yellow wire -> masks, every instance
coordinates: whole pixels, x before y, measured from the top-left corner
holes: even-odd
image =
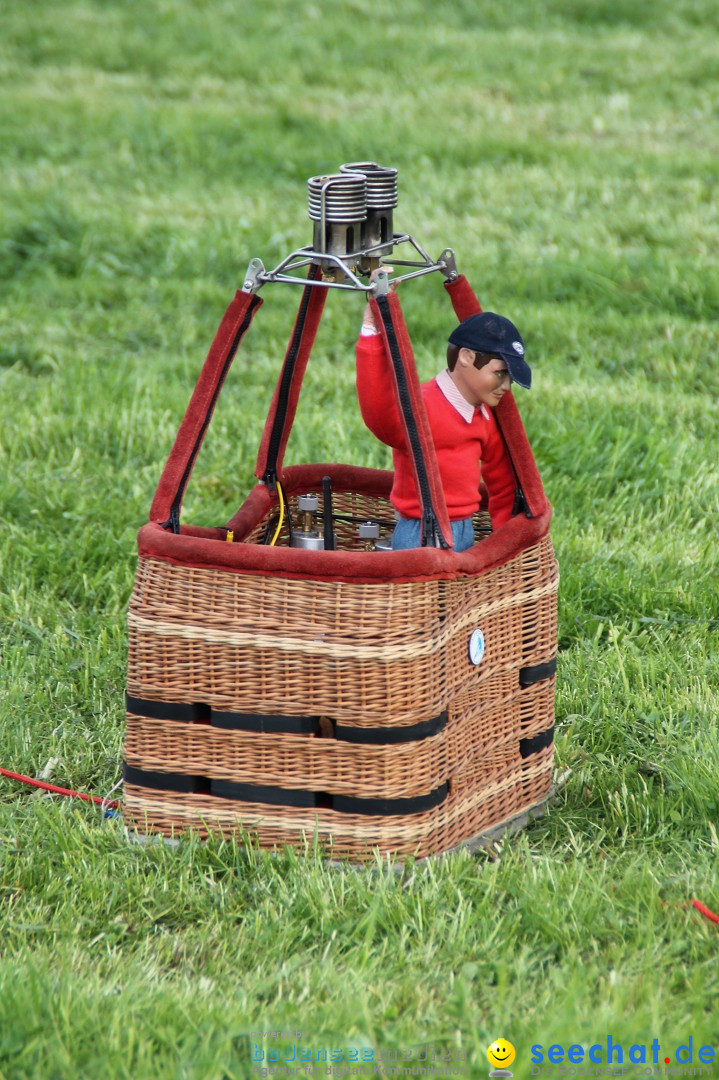
[[[269,546],[274,546],[280,534],[282,526],[284,522],[285,502],[281,483],[277,480],[277,487],[279,503],[280,513],[278,524],[275,532]]]

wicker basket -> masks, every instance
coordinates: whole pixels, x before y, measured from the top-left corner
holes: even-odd
[[[251,831],[263,846],[298,844],[316,835],[337,854],[363,860],[373,852],[420,856],[447,851],[544,802],[552,776],[557,569],[548,532],[550,512],[513,402],[503,402],[502,429],[524,493],[525,510],[492,535],[484,512],[475,518],[476,545],[463,555],[432,547],[406,552],[365,551],[356,537],[356,520],[374,519],[389,533],[393,525],[389,472],[322,463],[282,469],[283,487],[293,512],[298,494],[315,492],[322,507],[323,477],[332,477],[337,551],[319,552],[290,549],[283,533],[273,548],[264,542],[277,510],[277,495],[267,483],[258,484],[226,529],[180,528],[164,517],[177,495],[174,481],[159,489],[151,522],[139,532],[140,559],[129,612],[129,657],[124,816],[139,832]],[[186,483],[198,446],[185,432],[186,459],[169,460],[167,472]],[[232,325],[250,322],[241,300]],[[234,352],[240,335],[235,331],[221,337]],[[203,435],[209,418],[196,410],[196,427]],[[268,438],[260,455],[265,468]]]

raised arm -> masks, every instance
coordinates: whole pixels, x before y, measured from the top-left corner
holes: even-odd
[[[369,430],[381,441],[394,448],[400,448],[404,441],[403,429],[395,396],[392,374],[380,334],[367,331],[365,323],[356,345],[356,377],[357,393],[362,417]]]

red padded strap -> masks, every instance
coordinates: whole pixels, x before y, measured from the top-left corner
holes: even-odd
[[[278,381],[276,385],[262,436],[255,469],[255,476],[262,480],[268,472],[280,477],[285,450],[296,412],[300,390],[327,296],[327,289],[320,286],[305,285],[298,312]],[[308,274],[309,279],[320,277],[321,267],[312,265]]]
[[[404,431],[406,445],[412,462],[416,487],[422,509],[423,543],[427,514],[431,515],[447,546],[453,548],[453,538],[438,468],[435,449],[422,395],[414,357],[399,299],[395,293],[390,292],[378,302],[373,297],[370,301],[392,372],[395,394]]]
[[[450,298],[456,315],[460,322],[474,314],[481,313],[482,308],[475,294],[464,275],[459,275],[454,281],[444,281],[444,286]]]
[[[238,291],[226,312],[209,351],[158,485],[150,512],[150,520],[165,525],[172,524],[173,530],[179,529],[179,515],[184,492],[226,376],[236,351],[262,300],[253,294]]]

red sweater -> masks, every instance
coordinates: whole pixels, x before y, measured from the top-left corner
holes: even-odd
[[[493,528],[497,528],[512,516],[515,487],[514,475],[491,409],[485,407],[486,416],[477,408],[469,424],[443,394],[433,378],[422,384],[421,389],[436,452],[440,475],[450,520],[459,520],[472,516],[479,507],[480,462],[482,479],[489,493],[489,511]],[[420,518],[421,512],[410,456],[406,448],[401,418],[395,398],[392,372],[379,334],[359,337],[356,348],[358,398],[362,415],[367,426],[377,438],[393,448],[394,479],[391,495],[391,503],[404,518]]]

